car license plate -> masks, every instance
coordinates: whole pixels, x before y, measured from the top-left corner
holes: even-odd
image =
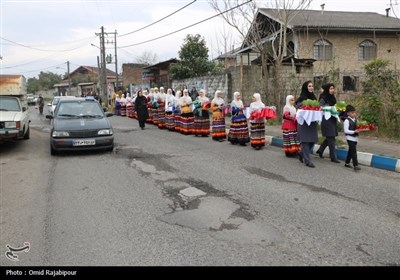
[[[84,139],[82,140],[74,140],[73,142],[73,146],[82,146],[91,145],[95,145],[95,140],[93,139]]]

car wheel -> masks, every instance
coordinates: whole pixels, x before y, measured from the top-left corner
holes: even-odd
[[[51,155],[57,155],[57,153],[58,153],[56,149],[53,148],[51,144],[50,145],[50,149]]]
[[[30,128],[28,125],[28,128],[24,136],[24,138],[25,140],[30,139]]]
[[[111,147],[106,149],[106,151],[108,151],[112,152],[114,148],[114,143]]]

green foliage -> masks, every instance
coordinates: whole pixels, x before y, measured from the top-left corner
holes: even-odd
[[[221,70],[221,66],[217,63],[208,60],[208,49],[205,41],[199,34],[193,35],[188,34],[185,39],[180,51],[179,50],[179,55],[180,61],[177,63],[171,66],[170,71],[172,75],[173,79],[183,79],[208,75],[216,73]]]
[[[38,80],[37,78],[29,78],[27,82],[27,84],[28,92],[32,93],[37,91],[40,90],[48,90],[53,88],[54,84],[60,83],[62,80],[61,75],[49,72],[40,72]]]
[[[28,93],[34,93],[40,90],[40,86],[39,81],[37,78],[29,78],[27,82],[27,87]]]
[[[377,125],[380,133],[384,133],[388,136],[393,136],[399,138],[400,134],[400,81],[394,70],[389,69],[390,63],[386,60],[378,58],[367,64],[364,68],[366,72],[366,79],[362,83],[364,91],[364,94],[356,99],[356,103],[360,113],[360,119],[367,121],[369,123]]]

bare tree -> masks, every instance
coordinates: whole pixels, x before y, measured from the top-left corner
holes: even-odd
[[[229,52],[233,51],[234,47],[237,43],[233,37],[232,33],[228,30],[227,31],[226,26],[223,26],[222,30],[215,34],[215,42],[211,39],[208,40],[209,43],[214,54],[217,54],[217,57],[223,54],[227,54]]]
[[[150,51],[145,51],[140,55],[135,57],[135,63],[140,64],[147,65],[151,65],[157,62],[158,57],[156,56],[158,55]]]
[[[282,61],[287,53],[286,50],[288,43],[289,24],[292,18],[298,15],[298,13],[307,8],[311,5],[312,0],[276,0],[270,2],[271,6],[263,8],[273,8],[278,12],[275,16],[278,20],[270,20],[258,13],[258,6],[256,0],[221,15],[226,22],[238,31],[243,40],[242,46],[258,53],[261,62],[263,81],[263,91],[265,95],[267,104],[277,104],[278,114],[280,116],[280,112],[284,102],[284,98],[282,90],[281,71]],[[246,1],[232,0],[209,0],[210,5],[219,13],[237,6]],[[270,73],[269,65],[273,66],[272,76]]]

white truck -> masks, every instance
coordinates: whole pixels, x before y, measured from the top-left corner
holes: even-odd
[[[30,138],[30,129],[29,127],[30,121],[28,113],[27,94],[26,78],[22,75],[0,75],[0,142],[11,140],[28,139]]]

